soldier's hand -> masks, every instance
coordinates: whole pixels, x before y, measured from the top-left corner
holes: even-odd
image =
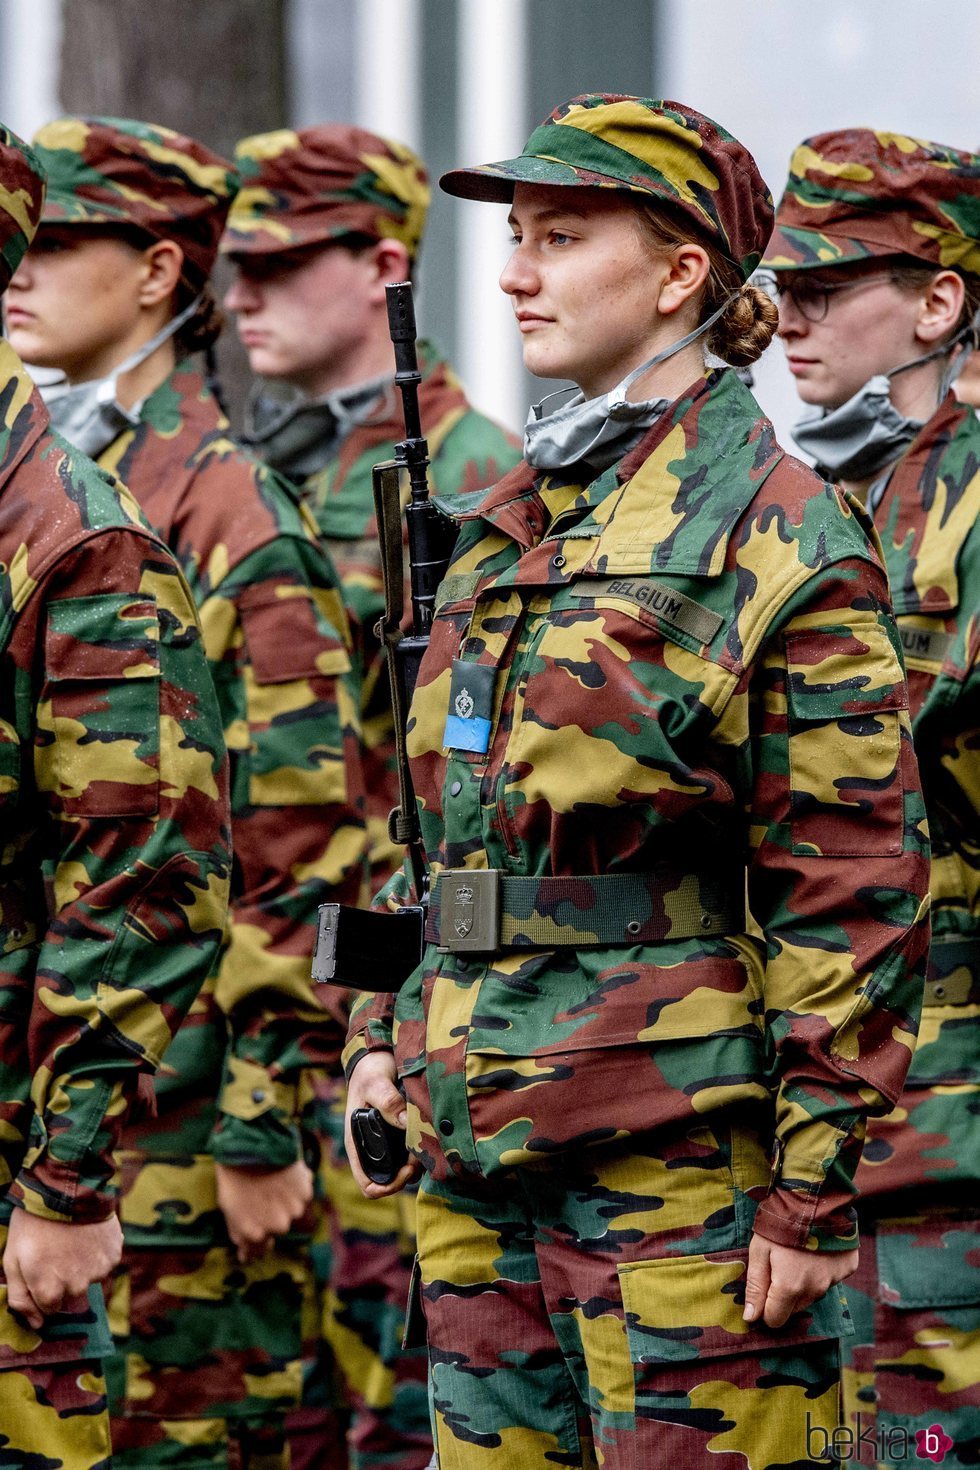
[[[277,1170],[216,1165],[217,1198],[232,1242],[236,1248],[239,1261],[244,1264],[262,1255],[271,1248],[276,1237],[285,1234],[305,1212],[313,1197],[313,1176],[305,1161],[299,1160],[285,1168]]]
[[[114,1215],[101,1222],[72,1223],[55,1221],[32,1215],[16,1207],[12,1213],[2,1265],[7,1282],[9,1307],[24,1317],[32,1328],[39,1329],[45,1317],[73,1304],[71,1299],[83,1296],[89,1286],[108,1277],[121,1260],[123,1239],[118,1219]]]
[[[396,1193],[421,1172],[418,1164],[411,1156],[389,1185],[370,1182],[360,1165],[351,1132],[351,1115],[355,1109],[376,1107],[390,1123],[402,1129],[406,1128],[407,1116],[405,1102],[396,1085],[397,1071],[393,1054],[384,1050],[364,1054],[353,1069],[349,1080],[345,1132],[346,1150],[354,1178],[363,1194],[369,1198],[378,1198]]]
[[[748,1323],[762,1318],[769,1327],[780,1327],[795,1313],[803,1310],[835,1284],[847,1278],[857,1269],[859,1253],[857,1249],[843,1252],[819,1252],[788,1247],[753,1234],[749,1249],[744,1318]]]

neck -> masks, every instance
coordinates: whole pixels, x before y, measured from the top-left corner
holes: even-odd
[[[330,394],[353,388],[383,376],[393,376],[395,368],[393,348],[385,327],[384,334],[364,340],[355,352],[346,356],[342,362],[331,362],[284,379],[312,400],[326,397]]]
[[[127,409],[146,398],[167,379],[176,364],[176,353],[173,338],[169,338],[146,359],[119,377],[117,384],[117,397],[121,406]],[[155,335],[166,324],[164,319],[148,325],[138,332],[80,363],[67,365],[64,373],[70,385],[104,379],[110,376],[117,368]]]
[[[663,398],[673,401],[697,378],[704,373],[703,341],[699,339],[663,362],[656,364],[632,383],[627,391],[627,399],[632,402]],[[653,342],[624,370],[618,370],[614,376],[579,385],[586,398],[597,397],[609,391],[646,359],[667,347],[669,343],[658,344]]]
[[[925,421],[929,419],[936,410],[942,377],[948,366],[949,357],[934,360],[919,367],[910,368],[891,379],[890,396],[895,409],[905,417]]]

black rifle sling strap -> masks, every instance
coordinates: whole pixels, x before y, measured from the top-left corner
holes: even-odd
[[[414,794],[410,788],[406,735],[408,711],[404,706],[403,686],[398,674],[396,650],[402,636],[401,624],[404,613],[404,552],[401,487],[403,470],[395,461],[374,466],[373,485],[385,595],[385,611],[377,626],[377,633],[384,645],[390,685],[399,788],[399,804],[389,816],[389,836],[394,843],[407,847],[413,840]]]

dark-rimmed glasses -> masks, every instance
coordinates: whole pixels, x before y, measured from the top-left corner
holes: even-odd
[[[893,274],[889,271],[855,277],[836,283],[829,283],[808,278],[808,272],[803,272],[781,281],[771,274],[766,276],[759,282],[778,306],[787,298],[807,321],[814,324],[822,322],[827,316],[831,298],[840,293],[870,285],[893,280]]]

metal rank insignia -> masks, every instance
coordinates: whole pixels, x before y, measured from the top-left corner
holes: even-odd
[[[453,663],[448,712],[443,739],[444,746],[448,749],[483,754],[489,750],[495,670],[492,666],[482,665],[457,660]]]

